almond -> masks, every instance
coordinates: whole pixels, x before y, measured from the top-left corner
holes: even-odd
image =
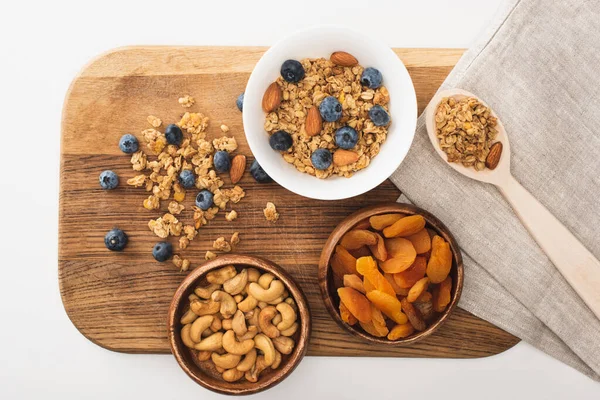
[[[262,100],[262,105],[263,111],[268,113],[273,111],[280,105],[282,97],[281,90],[276,82],[273,82],[266,90]]]
[[[331,62],[337,65],[345,67],[352,67],[358,65],[358,61],[355,57],[350,54],[346,52],[341,51],[337,51],[332,53],[330,57]]]
[[[357,161],[359,157],[357,153],[352,151],[341,149],[339,149],[334,152],[333,157],[333,163],[337,166],[343,166],[351,164]]]
[[[246,156],[239,154],[232,159],[230,171],[230,176],[232,184],[239,182],[242,177],[246,167]]]
[[[486,167],[492,170],[494,170],[497,166],[500,160],[501,155],[503,148],[503,146],[501,142],[495,142],[491,147],[486,159],[485,163]]]
[[[308,136],[312,136],[316,135],[320,133],[322,129],[322,118],[317,106],[313,106],[308,112],[305,125],[305,129]]]

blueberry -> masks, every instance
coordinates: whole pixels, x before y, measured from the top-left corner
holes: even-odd
[[[153,248],[152,254],[156,261],[163,262],[167,260],[172,257],[173,253],[173,247],[171,243],[167,242],[158,242]]]
[[[349,126],[344,126],[340,128],[335,132],[335,142],[337,146],[343,149],[351,149],[355,147],[358,141],[358,134],[355,129]]]
[[[363,71],[361,78],[361,84],[368,87],[368,88],[375,89],[380,87],[382,82],[382,75],[380,71],[375,68],[369,67]]]
[[[272,149],[279,151],[285,151],[289,149],[293,144],[293,140],[290,134],[285,131],[281,130],[276,132],[270,136],[269,143]]]
[[[282,64],[280,72],[282,77],[287,81],[293,83],[298,82],[303,79],[305,75],[305,71],[302,65],[299,61],[290,59],[291,60],[287,60]]]
[[[231,163],[229,153],[226,151],[217,151],[214,155],[213,160],[214,166],[216,171],[221,173],[229,171],[231,167]]]
[[[272,178],[265,172],[257,161],[258,160],[254,160],[251,166],[250,171],[251,174],[255,180],[259,183],[268,183],[272,182]]]
[[[182,131],[179,126],[175,124],[171,124],[166,127],[165,132],[165,136],[168,143],[171,144],[179,146],[181,143],[183,139],[183,135]]]
[[[242,111],[243,111],[243,107],[244,95],[246,93],[242,92],[238,97],[236,101],[236,105],[239,110]]]
[[[138,141],[136,137],[134,135],[130,134],[126,134],[121,137],[121,138],[119,142],[119,147],[123,152],[127,154],[131,154],[137,152],[139,147]]]
[[[383,107],[379,105],[375,105],[369,110],[368,114],[374,125],[379,126],[384,126],[388,125],[390,121],[390,117],[387,111]]]
[[[195,202],[196,206],[205,211],[209,209],[213,204],[213,195],[210,191],[206,190],[202,190],[197,194]]]
[[[338,99],[332,96],[328,96],[322,100],[319,106],[319,110],[322,117],[325,121],[330,122],[334,122],[340,119],[342,115],[342,106],[338,100]]]
[[[190,170],[182,170],[179,176],[179,181],[182,186],[187,189],[189,189],[195,186],[195,177],[194,173]]]
[[[109,250],[114,251],[122,251],[126,246],[128,241],[128,237],[121,229],[114,228],[107,233],[104,238],[105,245]]]
[[[102,188],[106,190],[110,190],[115,188],[118,186],[119,180],[117,174],[112,171],[108,170],[106,170],[101,173],[99,177],[99,181]]]
[[[321,170],[325,170],[331,165],[332,161],[332,156],[331,152],[327,149],[317,149],[312,153],[311,158],[312,163],[315,168]]]

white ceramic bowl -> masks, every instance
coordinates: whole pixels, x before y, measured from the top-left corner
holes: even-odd
[[[396,170],[406,156],[414,136],[417,117],[417,102],[413,83],[403,63],[393,51],[382,42],[346,28],[335,26],[317,26],[294,33],[278,42],[265,53],[255,67],[250,77],[246,88],[243,109],[243,121],[246,137],[253,154],[265,171],[279,184],[289,190],[305,197],[327,200],[343,199],[364,193],[380,184]],[[380,70],[383,76],[383,84],[388,89],[390,96],[389,108],[392,121],[386,141],[381,146],[380,152],[371,162],[369,166],[348,178],[334,176],[327,179],[322,179],[297,171],[294,166],[285,162],[280,153],[271,149],[269,143],[269,135],[264,129],[265,114],[262,109],[262,98],[266,89],[280,74],[280,68],[284,60],[322,57],[327,58],[335,51],[345,51],[355,56],[363,67],[374,67]]]

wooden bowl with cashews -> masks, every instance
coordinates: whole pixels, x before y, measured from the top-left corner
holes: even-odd
[[[172,352],[180,366],[196,383],[215,392],[232,395],[243,395],[257,393],[278,384],[294,370],[306,353],[311,329],[310,314],[306,298],[299,287],[283,269],[269,261],[254,257],[239,255],[223,255],[198,267],[187,276],[175,292],[168,312],[168,335]]]

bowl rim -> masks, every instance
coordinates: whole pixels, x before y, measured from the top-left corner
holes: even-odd
[[[284,269],[276,264],[264,258],[235,254],[226,254],[202,264],[191,272],[180,284],[174,294],[170,304],[167,318],[168,338],[172,353],[179,365],[192,380],[205,388],[218,393],[232,395],[247,395],[261,392],[278,384],[290,375],[307,353],[312,326],[310,310],[307,299],[300,287]],[[185,293],[190,287],[203,278],[207,272],[223,267],[229,265],[241,265],[253,267],[273,274],[276,278],[281,280],[297,304],[300,321],[299,338],[293,351],[285,363],[278,368],[269,379],[253,383],[251,388],[243,388],[235,387],[236,382],[232,383],[223,381],[216,384],[210,381],[203,376],[194,372],[184,356],[184,352],[189,350],[177,340],[181,328],[177,313],[182,301],[186,299]]]
[[[371,35],[356,31],[342,25],[330,24],[322,24],[314,25],[295,31],[279,40],[264,53],[255,66],[248,80],[245,91],[245,100],[253,97],[247,95],[256,92],[256,101],[260,104],[263,93],[258,90],[261,85],[256,72],[269,66],[271,61],[269,58],[285,43],[295,38],[316,32],[323,33],[328,33],[332,31],[338,34],[357,36],[363,41],[375,44],[381,49],[381,54],[392,55],[397,62],[396,73],[405,76],[409,83],[410,92],[406,94],[406,99],[411,98],[409,110],[402,118],[411,120],[410,129],[403,133],[410,136],[406,148],[402,151],[395,149],[397,157],[380,166],[366,184],[354,186],[347,183],[348,189],[342,192],[331,190],[316,192],[310,184],[305,187],[294,184],[295,179],[286,179],[276,166],[265,163],[258,159],[257,145],[251,135],[246,133],[246,127],[251,126],[249,113],[242,114],[245,135],[248,144],[255,158],[268,175],[281,186],[290,191],[305,197],[321,200],[338,200],[353,197],[368,192],[389,178],[405,159],[413,143],[417,124],[418,106],[416,91],[411,77],[402,59],[382,40]],[[355,173],[366,173],[366,168]],[[388,137],[381,147],[385,148]],[[382,149],[377,156],[381,157]],[[390,148],[387,152],[392,151],[388,142]],[[334,179],[338,177],[330,177]]]
[[[431,335],[445,323],[456,308],[462,293],[464,281],[464,269],[462,257],[459,246],[451,232],[439,219],[429,212],[411,204],[401,203],[391,203],[365,207],[348,216],[338,224],[327,239],[320,256],[318,270],[318,279],[321,296],[327,310],[336,323],[345,330],[353,335],[367,342],[397,347],[411,345]],[[452,300],[439,319],[422,331],[408,337],[394,341],[370,335],[349,325],[342,320],[328,288],[328,279],[330,268],[330,259],[334,253],[335,247],[339,242],[344,234],[360,221],[371,216],[388,213],[400,213],[412,215],[417,214],[422,215],[428,224],[433,227],[450,245],[453,255],[453,269],[455,265],[457,278],[453,286]]]

